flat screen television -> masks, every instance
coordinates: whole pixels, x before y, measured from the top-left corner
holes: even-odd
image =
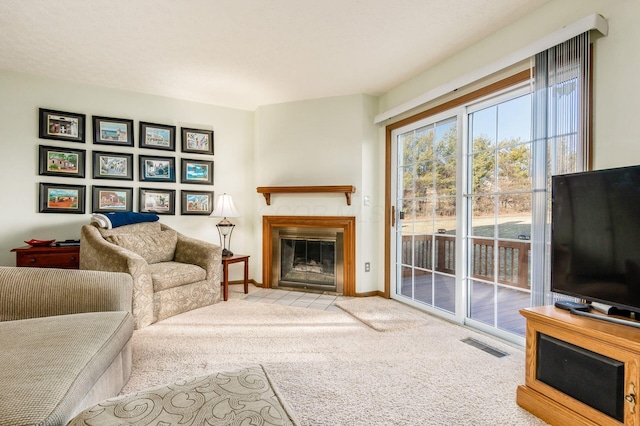
[[[599,302],[620,309],[640,313],[640,166],[618,168],[554,176],[552,180],[552,206],[551,291],[579,298],[591,302]]]

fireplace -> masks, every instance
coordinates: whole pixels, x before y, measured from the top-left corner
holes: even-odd
[[[335,293],[343,294],[343,267],[344,263],[343,234],[342,229],[332,228],[324,228],[276,227],[272,230],[273,248],[272,282],[272,287]]]
[[[355,296],[355,217],[339,216],[263,216],[263,285],[268,288],[282,288],[305,291],[334,293],[349,296]]]

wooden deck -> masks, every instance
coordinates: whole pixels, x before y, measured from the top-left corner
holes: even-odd
[[[471,275],[476,278],[492,281],[494,274],[494,261],[497,251],[498,275],[498,283],[530,290],[530,269],[531,243],[527,240],[498,240],[482,238],[472,238],[469,250],[471,258]],[[455,275],[455,263],[456,237],[452,235],[440,234],[412,234],[402,236],[402,263],[418,268],[432,270]]]
[[[466,317],[520,336],[525,336],[525,320],[519,313],[520,309],[530,306],[530,241],[501,240],[474,238],[470,242],[471,269],[470,274],[472,279],[468,293],[469,302]],[[456,272],[455,257],[456,245],[455,236],[444,234],[414,234],[402,236],[402,259],[403,265],[400,293],[413,300],[453,313],[455,308],[456,290],[454,276]],[[494,262],[499,263],[496,269]],[[414,284],[412,289],[412,276]],[[490,284],[486,282],[498,282]]]
[[[526,322],[519,312],[521,308],[531,307],[531,296],[529,292],[518,289],[500,286],[495,286],[477,281],[473,281],[470,293],[470,311],[467,316],[470,318],[486,324],[512,333],[524,337],[525,333]]]
[[[466,317],[520,336],[525,335],[525,319],[519,314],[519,310],[530,306],[530,293],[525,290],[498,285],[493,285],[473,280],[469,292],[469,307]],[[453,313],[455,309],[455,278],[436,273],[433,281],[431,273],[419,271],[423,274],[415,276],[415,286],[412,290],[412,281],[410,276],[403,278],[400,294],[410,299]]]

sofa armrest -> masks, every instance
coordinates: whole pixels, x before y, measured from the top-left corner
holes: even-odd
[[[141,256],[129,250],[106,241],[94,225],[84,225],[81,230],[80,259],[80,269],[87,270],[94,270],[129,273],[142,267],[148,263]]]
[[[14,320],[75,313],[109,311],[124,311],[131,312],[132,300],[132,277],[122,273],[45,268],[32,268],[0,267],[0,321]]]
[[[222,248],[217,245],[180,234],[178,234],[178,239],[174,259],[176,262],[193,264],[200,266],[207,271],[207,279],[209,279],[221,268],[222,260]]]
[[[105,271],[114,272],[123,272],[129,274],[133,280],[133,313],[136,329],[142,328],[154,322],[153,284],[148,263],[139,255],[131,251],[108,242],[103,238],[96,226],[90,224],[82,226],[80,242],[80,270],[87,270]]]

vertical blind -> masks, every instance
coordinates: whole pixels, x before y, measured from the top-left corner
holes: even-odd
[[[534,140],[546,140],[549,149],[550,173],[555,174],[586,170],[588,162],[589,121],[590,45],[589,31],[536,55],[534,73]]]
[[[532,270],[532,282],[545,282],[543,287],[533,292],[533,306],[551,303],[553,296],[550,291],[550,263],[548,245],[550,238],[550,175],[577,172],[586,170],[589,164],[590,78],[590,37],[588,31],[558,45],[537,54],[534,59],[533,82],[533,135],[536,158],[547,158],[534,165],[534,185],[533,214],[535,223],[545,223],[546,227],[538,227],[533,233],[532,261],[534,265],[546,265]]]

